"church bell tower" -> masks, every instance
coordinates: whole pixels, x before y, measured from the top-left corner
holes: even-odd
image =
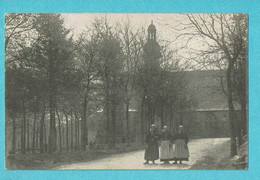
[[[146,66],[151,68],[152,69],[158,69],[160,67],[159,62],[159,60],[161,57],[160,47],[156,40],[156,30],[157,32],[155,25],[154,26],[153,21],[151,21],[151,23],[148,28],[148,37],[147,41],[144,46],[144,55],[146,63]]]

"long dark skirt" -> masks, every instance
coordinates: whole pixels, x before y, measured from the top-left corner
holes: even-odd
[[[145,151],[145,155],[144,159],[148,161],[153,161],[159,159],[159,150],[158,143],[156,142],[155,142],[148,144],[148,145]]]

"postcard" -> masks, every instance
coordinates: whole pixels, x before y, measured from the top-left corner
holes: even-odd
[[[160,169],[175,170],[198,169],[239,169],[246,170],[248,166],[248,15],[241,13],[5,13],[5,42],[5,168],[9,170],[91,170],[95,169],[102,170],[156,170]]]

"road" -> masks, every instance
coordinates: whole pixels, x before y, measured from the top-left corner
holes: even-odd
[[[201,139],[193,140],[189,143],[190,157],[190,161],[184,161],[182,165],[178,164],[177,165],[173,164],[167,165],[162,164],[158,159],[155,164],[144,165],[144,151],[137,151],[115,155],[101,159],[88,162],[71,164],[67,165],[63,165],[54,169],[62,169],[66,170],[71,169],[189,169],[198,160],[209,153],[215,146],[223,143],[228,141],[228,138],[216,138],[212,139]]]

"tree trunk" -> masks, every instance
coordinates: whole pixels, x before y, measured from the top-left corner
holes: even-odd
[[[245,98],[242,98],[241,103],[241,112],[242,126],[243,134],[247,134],[248,133],[247,120],[248,122],[247,115],[247,107],[246,109],[247,104],[246,106],[247,103]]]
[[[61,122],[58,110],[57,105],[56,107],[56,113],[58,118],[59,130],[59,150],[61,153],[62,149],[62,142],[61,129]]]
[[[32,150],[33,155],[35,152],[35,147],[36,133],[36,121],[37,117],[36,110],[34,112],[34,116],[33,131],[33,135]]]
[[[49,110],[50,116],[49,141],[48,145],[49,147],[49,153],[52,153],[56,151],[56,130],[55,114],[56,98],[56,91],[55,76],[56,72],[55,71],[55,63],[53,55],[54,55],[52,50],[50,50],[49,59]],[[51,46],[53,44],[50,44],[50,48]]]
[[[110,136],[111,138],[110,125],[110,107],[108,97],[106,97],[106,143],[109,144],[111,139]]]
[[[56,105],[54,97],[53,92],[51,92],[50,99],[50,126],[49,143],[49,153],[52,153],[56,151],[56,130],[55,113],[55,103]]]
[[[178,116],[177,117],[179,118],[176,118],[175,125],[178,133],[179,126],[181,125],[181,118],[182,114],[181,116],[182,112],[178,112]],[[202,123],[203,124],[205,124],[203,120]],[[203,126],[204,128],[204,125]]]
[[[173,131],[172,123],[173,119],[173,108],[171,104],[170,107],[170,121],[169,119],[170,123],[169,121],[170,125],[170,132],[172,135]]]
[[[111,114],[111,118],[112,116],[111,121],[111,141],[110,146],[111,148],[115,148],[116,140],[116,106],[114,105],[112,105]]]
[[[73,150],[73,121],[72,108],[71,110],[71,120],[70,118],[71,124],[71,153]]]
[[[38,130],[39,131],[38,127],[36,127],[36,136],[35,147],[39,148],[38,147],[38,144],[39,134]]]
[[[69,140],[68,133],[69,133],[68,130],[69,132],[68,125],[69,121],[68,123],[68,117],[65,111],[64,112],[66,120],[66,148],[68,152],[69,150]]]
[[[88,143],[88,139],[87,124],[86,115],[87,111],[86,113],[87,109],[87,95],[84,96],[83,110],[83,114],[82,125],[83,125],[82,130],[82,141],[81,146],[82,150],[86,150],[86,146]]]
[[[241,109],[241,115],[239,119],[237,118],[235,119],[240,120],[235,124],[238,126],[237,130],[238,140],[238,144],[241,145],[242,143],[242,136],[247,133],[247,122],[246,111],[247,113],[246,104],[247,104],[246,99],[247,94],[246,93],[246,84],[245,80],[246,76],[244,71],[245,71],[243,63],[241,60],[238,63],[237,71],[238,77],[235,77],[238,79],[236,79],[238,83],[237,89],[239,98],[239,101]]]
[[[183,111],[181,109],[180,114],[180,121],[178,125],[178,126],[183,125]]]
[[[24,132],[22,131],[24,131],[24,127],[22,126],[24,126],[22,121],[21,130],[21,153],[24,154],[23,146],[24,142],[23,137]]]
[[[78,118],[78,121],[77,128],[78,126],[77,130],[78,128],[77,134],[78,132],[77,136],[78,148],[79,151],[80,145],[80,121]]]
[[[27,124],[27,150],[29,153],[30,149],[30,140],[29,136],[30,138],[29,129],[29,119],[28,117],[26,122]]]
[[[145,110],[145,124],[146,122],[145,126],[146,124],[145,129],[145,134],[147,134],[149,132],[151,124],[152,113],[151,110],[151,103],[150,102],[146,102],[145,107],[146,107]]]
[[[133,130],[133,134],[132,132],[134,138],[133,141],[136,142],[137,142],[138,132],[138,130],[137,130],[139,126],[138,121],[137,117],[136,119],[135,117],[133,120],[133,128],[132,126]]]
[[[161,101],[161,111],[160,109],[161,113],[160,111],[161,121],[161,129],[163,129],[164,125],[164,118],[163,109],[164,105],[163,107],[163,101]]]
[[[155,101],[153,96],[152,99],[150,106],[151,106],[151,121],[149,125],[150,126],[152,126],[150,125],[155,123]]]
[[[130,134],[129,119],[129,102],[127,102],[126,105],[126,121],[127,135],[127,143],[129,146],[130,142]]]
[[[144,97],[142,98],[141,107],[141,141],[143,145],[144,143]]]
[[[77,115],[75,110],[74,114],[75,118],[74,121],[75,119],[75,124],[74,122],[75,126],[75,149],[77,152],[78,148],[78,120]]]
[[[65,130],[63,125],[62,128],[62,146],[65,146]]]
[[[45,99],[43,105],[42,117],[41,115],[40,130],[40,153],[44,153],[45,152],[45,148],[43,147],[45,147],[44,142],[44,127],[45,113]]]
[[[47,137],[47,135],[46,131],[47,133],[46,129],[45,122],[43,122],[44,134],[44,149],[46,154],[48,151]]]
[[[23,105],[23,116],[22,129],[21,134],[22,132],[21,137],[21,150],[22,154],[25,154],[25,149],[26,139],[25,141],[26,135],[26,115],[25,104],[24,99],[22,103]]]
[[[76,152],[77,150],[77,123],[76,114],[74,111],[74,124],[75,128],[74,132],[75,142],[75,148],[74,148]]]
[[[13,113],[10,113],[12,120],[13,129],[12,134],[12,153],[15,154],[16,152],[16,123],[15,119],[12,114]]]
[[[84,125],[83,121],[84,117],[83,116],[83,111],[81,114],[80,130],[81,131],[80,136],[80,149],[84,151],[85,149],[85,147],[83,146],[84,134],[83,136],[84,132]]]
[[[230,130],[230,146],[231,150],[230,154],[232,157],[236,155],[237,155],[236,141],[236,137],[235,120],[235,110],[233,105],[232,90],[233,92],[232,83],[231,78],[232,80],[231,74],[234,64],[230,59],[227,70],[227,88],[228,102],[229,112]]]
[[[149,129],[152,123],[151,121],[152,117],[152,111],[151,104],[149,101],[146,105],[147,110],[146,111],[146,123],[147,121],[146,127],[146,131],[149,131]]]
[[[241,130],[243,131],[243,135],[246,134],[247,134],[247,110],[246,105],[247,107],[247,95],[246,78],[247,80],[246,68],[243,62],[240,62],[240,82],[239,95],[241,110]]]

